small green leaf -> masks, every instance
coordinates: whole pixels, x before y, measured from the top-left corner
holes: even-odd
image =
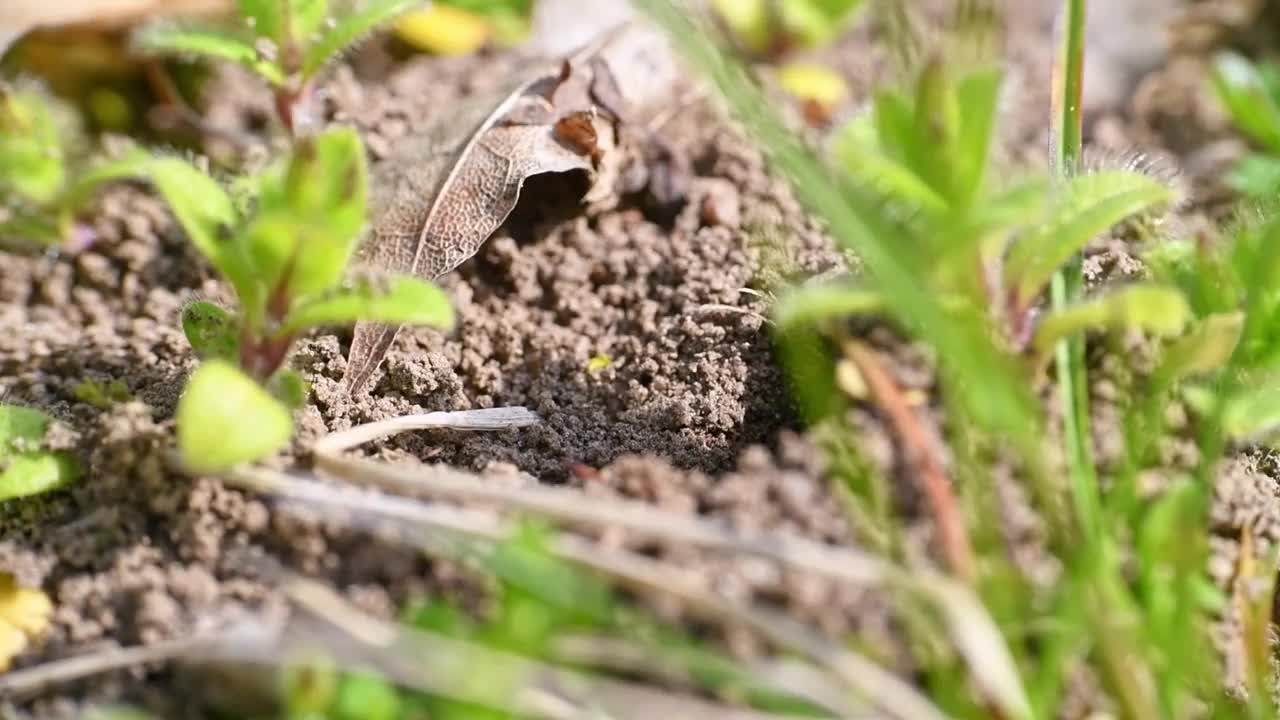
[[[335,23],[322,33],[321,37],[307,48],[302,70],[304,77],[312,76],[338,55],[377,27],[419,4],[422,0],[370,0],[358,11],[337,19]]]
[[[343,679],[337,692],[337,696],[330,713],[334,720],[395,720],[400,717],[401,705],[400,697],[395,688],[385,680],[376,675],[364,673],[352,673]]]
[[[184,307],[181,314],[181,322],[184,333],[197,356],[202,359],[218,358],[234,362],[239,356],[239,329],[236,317],[225,309],[213,303],[205,301],[195,301]]]
[[[33,452],[17,455],[7,461],[0,475],[0,502],[12,499],[32,496],[60,489],[72,482],[79,477],[79,466],[71,455],[61,452]]]
[[[287,368],[282,368],[272,375],[267,384],[268,389],[271,394],[291,409],[298,409],[305,404],[311,386],[296,372]]]
[[[134,43],[138,49],[152,53],[178,55],[194,55],[237,63],[251,70],[273,85],[284,85],[287,80],[286,74],[278,64],[262,56],[253,45],[235,36],[213,29],[182,28],[167,26],[152,26],[135,34]]]
[[[40,92],[33,90],[5,92],[0,88],[0,195],[10,190],[39,205],[51,203],[61,191],[66,178],[64,149],[59,135],[61,129],[55,119],[52,100]]]
[[[1173,288],[1148,285],[1133,285],[1089,301],[1050,313],[1040,322],[1034,337],[1033,346],[1041,353],[1050,352],[1059,339],[1092,328],[1123,329],[1139,329],[1168,337],[1181,333],[1192,316],[1190,307],[1181,292]]]
[[[290,412],[264,389],[229,362],[214,359],[204,363],[191,377],[178,404],[177,415],[177,437],[184,464],[194,472],[219,472],[243,463],[260,459],[284,446],[290,439],[293,427]]]
[[[114,379],[106,383],[99,382],[94,380],[86,380],[76,385],[73,391],[73,396],[78,400],[105,409],[116,403],[128,401],[131,396],[127,385],[121,379]]]
[[[1214,60],[1212,76],[1219,97],[1238,126],[1255,141],[1273,152],[1280,153],[1280,108],[1268,91],[1261,74],[1249,60],[1233,52],[1221,52]]]
[[[255,36],[269,39],[279,44],[284,40],[285,30],[285,12],[286,6],[284,0],[237,0],[238,11]]]
[[[230,236],[238,220],[237,212],[227,192],[214,180],[189,163],[176,158],[163,157],[146,160],[137,165],[137,173],[152,184],[166,201],[175,217],[193,243],[235,287],[241,293],[253,286],[255,279]]]
[[[337,128],[300,142],[286,165],[263,173],[258,184],[259,215],[245,231],[243,238],[259,283],[266,288],[283,287],[291,302],[325,291],[340,282],[358,242],[366,211],[367,181],[363,149],[357,133],[348,128]]]
[[[1191,375],[1216,371],[1226,366],[1234,353],[1243,331],[1245,318],[1244,312],[1217,313],[1204,318],[1190,333],[1176,341],[1167,351],[1161,372],[1171,381]]]
[[[864,4],[862,0],[786,0],[778,4],[782,23],[788,34],[796,38],[805,46],[814,47],[826,44],[835,38],[847,27],[855,12]]]
[[[291,23],[290,34],[300,45],[304,47],[319,39],[319,32],[328,18],[329,9],[327,0],[288,0],[290,8],[290,19]]]
[[[452,327],[454,320],[454,312],[446,294],[436,286],[409,276],[393,276],[381,279],[361,281],[326,294],[304,303],[288,315],[281,329],[281,334],[291,334],[313,327],[350,324],[361,321],[411,325],[425,325],[445,329]]]
[[[784,293],[774,307],[773,316],[780,328],[786,328],[802,325],[809,325],[831,318],[844,318],[885,313],[886,307],[884,299],[878,292],[832,283],[826,283],[801,287]]]
[[[983,188],[986,178],[989,150],[995,127],[1002,77],[998,70],[986,70],[967,74],[956,83],[956,94],[959,105],[959,117],[958,132],[954,148],[955,158],[956,187],[960,204],[968,206]]]
[[[887,197],[933,216],[942,215],[948,208],[947,201],[907,166],[886,155],[878,148],[872,116],[861,116],[852,120],[837,132],[832,142],[832,151],[841,169],[855,181]]]
[[[1224,432],[1230,437],[1237,440],[1254,440],[1269,434],[1280,426],[1280,382],[1272,382],[1246,388],[1227,398],[1222,413],[1222,423]]]
[[[0,461],[13,453],[34,450],[43,439],[49,424],[49,417],[37,409],[14,405],[0,405]]]
[[[1242,158],[1227,176],[1227,182],[1232,188],[1245,195],[1260,198],[1273,197],[1280,193],[1280,157],[1255,153],[1251,153]]]
[[[1139,173],[1117,170],[1081,175],[1071,179],[1053,208],[1047,221],[1015,240],[1006,258],[1004,272],[1006,286],[1014,289],[1013,297],[1014,307],[1020,310],[1028,307],[1049,281],[1054,272],[1098,235],[1127,218],[1172,201],[1174,192],[1157,180]]]

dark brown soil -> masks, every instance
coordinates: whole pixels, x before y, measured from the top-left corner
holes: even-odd
[[[443,280],[461,319],[454,333],[403,332],[366,396],[349,398],[338,389],[349,335],[320,335],[301,343],[291,363],[313,383],[312,402],[299,413],[300,444],[358,423],[419,411],[526,405],[544,417],[537,427],[491,435],[444,433],[404,435],[370,449],[389,461],[443,463],[499,476],[516,468],[549,483],[569,483],[592,493],[636,497],[670,510],[721,517],[740,527],[774,528],[833,543],[852,543],[858,535],[832,492],[813,440],[800,436],[757,295],[743,292],[759,280],[761,247],[753,228],[774,224],[796,271],[813,274],[842,266],[829,241],[745,140],[704,103],[680,112],[664,132],[691,159],[697,175],[690,202],[673,218],[632,197],[588,213],[564,211],[562,178],[541,178],[511,221],[470,261]],[[43,408],[62,421],[64,442],[84,455],[86,477],[72,489],[36,500],[0,504],[0,567],[45,590],[56,604],[52,631],[17,663],[25,666],[98,648],[160,641],[212,626],[236,611],[282,611],[284,599],[237,558],[264,554],[328,581],[365,609],[388,618],[412,596],[457,590],[467,584],[455,567],[267,504],[212,480],[188,480],[164,469],[177,395],[195,363],[176,321],[180,307],[195,297],[226,297],[160,202],[140,188],[119,187],[106,193],[92,222],[102,238],[80,255],[39,258],[0,256],[0,386],[16,401]],[[1192,225],[1221,198],[1215,179],[1233,141],[1202,87],[1201,53],[1189,53],[1135,73],[1136,90],[1096,109],[1090,133],[1102,146],[1169,152],[1189,176],[1194,195],[1185,222]],[[513,53],[395,63],[375,49],[362,53],[329,84],[328,112],[361,128],[376,162],[394,158],[395,139],[463,96],[500,81],[522,59]],[[834,636],[856,630],[891,658],[903,645],[886,598],[667,547],[660,557],[702,571],[725,593],[775,602]],[[1050,44],[1041,14],[1028,12],[1011,36],[1011,88],[1003,143],[1013,162],[1040,162],[1046,142]],[[1214,577],[1229,582],[1241,526],[1273,543],[1280,524],[1280,487],[1273,464],[1246,458],[1224,474],[1216,517],[1223,539]],[[84,682],[26,707],[33,717],[68,717],[85,700],[134,699],[175,717],[168,670],[155,668]],[[1025,544],[1018,565],[1052,583],[1038,523],[1015,480],[998,482],[1008,533]],[[244,129],[265,111],[260,93],[239,73],[227,72],[208,97],[211,120]],[[862,33],[823,53],[862,95],[886,70]],[[934,392],[932,371],[914,350],[891,337],[876,339],[900,384],[927,394]],[[1120,238],[1100,239],[1093,263],[1099,278],[1126,277],[1143,271]],[[103,409],[74,399],[78,383],[124,379],[134,400]],[[853,420],[887,472],[896,460],[893,442],[877,414],[862,408]],[[1079,717],[1102,701],[1090,678],[1080,679]],[[755,638],[729,629],[723,636],[739,654],[758,651]],[[1101,417],[1099,444],[1118,431]]]

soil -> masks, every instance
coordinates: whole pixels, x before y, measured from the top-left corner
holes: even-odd
[[[446,463],[499,481],[516,470],[592,493],[636,497],[673,511],[723,518],[737,527],[772,528],[839,545],[858,542],[813,438],[803,435],[772,348],[761,295],[743,291],[761,284],[762,258],[786,257],[792,271],[808,276],[845,267],[842,256],[740,133],[706,102],[687,106],[663,131],[697,170],[690,201],[673,216],[636,196],[587,213],[566,210],[564,178],[535,181],[517,213],[472,260],[442,280],[460,316],[455,332],[403,331],[367,394],[351,399],[339,390],[349,333],[321,334],[300,343],[291,362],[314,386],[309,404],[299,412],[298,450],[324,433],[411,412],[525,405],[544,418],[539,426],[487,435],[442,432],[405,435],[372,445],[369,454],[396,463]],[[237,558],[266,555],[331,584],[360,607],[387,618],[412,597],[465,592],[469,581],[453,566],[269,504],[211,479],[190,480],[166,470],[162,454],[172,441],[172,416],[183,381],[196,365],[176,320],[181,306],[194,299],[227,297],[159,200],[138,186],[107,190],[90,220],[100,238],[77,255],[0,258],[0,385],[12,400],[44,409],[59,421],[58,440],[83,456],[86,477],[64,493],[0,505],[0,567],[49,595],[56,605],[52,630],[15,663],[23,667],[104,647],[151,643],[191,634],[241,612],[284,612],[280,592]],[[1190,228],[1219,212],[1226,197],[1216,178],[1242,148],[1204,88],[1204,47],[1193,46],[1155,63],[1145,54],[1128,80],[1091,106],[1090,137],[1101,147],[1169,155],[1184,172],[1191,196],[1176,218]],[[525,59],[511,50],[455,59],[397,59],[376,42],[339,70],[327,87],[326,115],[362,129],[374,162],[394,161],[396,139],[460,98],[499,82]],[[773,573],[678,548],[665,548],[659,557],[701,571],[722,592],[776,603],[835,637],[856,629],[896,669],[911,670],[887,596]],[[1009,47],[1011,82],[1001,144],[1012,162],[1041,162],[1047,142],[1048,79],[1052,48],[1043,12],[1015,13]],[[1215,579],[1230,583],[1242,527],[1252,528],[1259,550],[1280,539],[1280,471],[1267,455],[1253,450],[1231,461],[1217,490]],[[162,665],[93,678],[21,707],[31,718],[69,717],[87,702],[130,700],[177,718],[176,674]],[[874,29],[857,32],[818,55],[839,69],[854,90],[847,113],[889,72]],[[1011,476],[998,482],[1007,534],[1020,540],[1019,566],[1051,583],[1055,573],[1024,491]],[[227,70],[206,97],[209,121],[241,131],[259,130],[269,104],[242,73]],[[931,398],[937,391],[927,355],[879,327],[868,335],[901,385]],[[1123,237],[1101,238],[1090,253],[1091,278],[1099,282],[1141,275],[1144,269]],[[902,463],[883,418],[869,408],[857,408],[850,420],[884,471]],[[132,399],[101,408],[75,399],[79,383],[124,380]],[[1106,704],[1095,681],[1084,676],[1073,691],[1073,718]],[[723,627],[719,635],[735,653],[750,656],[762,648],[751,634]],[[1103,403],[1096,431],[1100,448],[1118,432]],[[774,228],[782,248],[761,247],[761,226]],[[916,524],[926,553],[933,530],[922,513]]]

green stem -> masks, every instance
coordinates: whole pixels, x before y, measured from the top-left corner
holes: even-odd
[[[1092,456],[1087,376],[1084,361],[1084,340],[1077,336],[1058,342],[1055,355],[1060,395],[1063,405],[1065,453],[1075,509],[1082,530],[1090,540],[1096,538],[1100,529],[1100,503],[1097,478]],[[1084,31],[1087,0],[1064,0],[1060,21],[1061,41],[1060,55],[1055,66],[1052,165],[1058,180],[1065,180],[1077,171],[1082,142],[1081,104],[1083,87]],[[1077,256],[1053,276],[1051,287],[1051,302],[1056,311],[1080,298],[1083,286],[1082,260]]]

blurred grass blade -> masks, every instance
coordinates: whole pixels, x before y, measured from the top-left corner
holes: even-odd
[[[1280,108],[1267,89],[1262,76],[1251,61],[1234,52],[1224,51],[1215,56],[1212,68],[1213,83],[1219,97],[1237,125],[1253,140],[1274,153],[1280,153]]]
[[[689,13],[666,0],[637,0],[635,5],[668,30],[675,43],[693,65],[715,83],[749,130],[770,150],[774,164],[789,176],[800,198],[827,222],[832,234],[842,246],[860,254],[889,310],[904,323],[919,330],[936,348],[960,383],[959,389],[981,421],[1008,434],[1023,451],[1037,443],[1037,416],[1024,384],[1008,381],[1019,372],[993,348],[983,326],[946,312],[933,292],[925,285],[923,269],[910,262],[903,248],[897,247],[900,238],[879,213],[880,207],[873,201],[833,181],[830,174],[768,108],[770,104],[745,75],[741,67],[729,61],[691,20]]]
[[[1033,713],[1019,670],[999,628],[978,597],[967,586],[936,573],[923,573],[914,579],[919,586],[942,613],[955,645],[968,666],[970,675],[982,694],[1009,720],[1031,720]]]

